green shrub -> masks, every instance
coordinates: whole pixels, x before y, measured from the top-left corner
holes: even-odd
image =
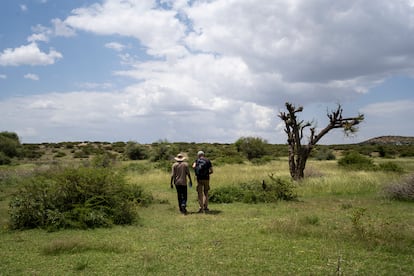
[[[125,153],[125,154],[129,159],[134,160],[143,160],[147,158],[148,156],[147,149],[145,148],[146,147],[135,142],[128,142],[126,146]]]
[[[43,151],[45,150],[41,150],[40,146],[37,144],[23,144],[22,153],[22,157],[23,157],[31,159],[35,159],[39,158],[46,153]]]
[[[76,151],[73,153],[73,157],[76,158],[89,158],[89,154],[82,150],[83,151]]]
[[[223,186],[225,187],[220,187],[216,189],[212,190],[212,191],[209,196],[209,200],[210,202],[219,203],[231,203],[237,201],[241,202],[243,198],[243,192],[241,188],[240,187],[230,186]]]
[[[414,201],[414,174],[412,174],[404,178],[399,182],[397,182],[391,183],[384,188],[385,195],[391,199],[405,201]]]
[[[250,160],[260,158],[266,154],[266,149],[267,141],[257,137],[240,137],[235,143],[235,145],[237,149],[237,151],[242,153]]]
[[[0,132],[0,152],[4,154],[6,156],[10,158],[12,158],[18,156],[20,151],[21,151],[21,145],[19,139],[19,138],[16,133],[10,132]]]
[[[225,156],[219,157],[215,159],[214,160],[214,165],[217,166],[223,165],[226,164],[243,164],[246,159],[242,157],[239,155],[234,155],[232,156]]]
[[[136,173],[143,174],[150,172],[153,168],[153,167],[152,163],[144,163],[138,162],[129,163],[129,164],[123,168],[123,171],[128,172],[128,171]],[[172,164],[169,161],[168,163],[168,171],[172,170],[171,169]]]
[[[10,202],[10,229],[23,229],[39,227],[54,230],[61,228],[84,228],[106,227],[116,224],[131,224],[136,217],[134,205],[138,203],[149,203],[152,198],[141,189],[133,186],[128,186],[125,181],[123,175],[111,169],[86,167],[84,168],[69,168],[41,173],[25,181]]]
[[[173,161],[165,160],[160,160],[154,163],[154,168],[159,169],[165,172],[171,172],[173,163],[171,162]]]
[[[57,153],[53,156],[56,158],[65,157],[66,155],[66,153],[61,151],[57,151],[59,152],[55,152]]]
[[[116,159],[117,158],[113,155],[109,153],[105,153],[103,154],[99,154],[93,157],[91,161],[93,167],[97,168],[101,167],[102,168],[106,168],[110,167],[115,163]]]
[[[387,162],[379,164],[378,169],[378,170],[382,171],[391,172],[395,172],[400,173],[404,172],[404,169],[399,165],[393,162]]]
[[[177,148],[166,140],[161,140],[155,143],[152,143],[151,147],[152,147],[150,160],[154,162],[161,161],[166,161],[170,160],[179,152]]]
[[[374,170],[376,169],[375,165],[371,159],[358,153],[358,152],[353,151],[349,151],[345,156],[338,160],[338,165],[341,167],[349,169],[358,170]]]
[[[8,157],[5,153],[1,152],[0,153],[0,165],[7,165],[11,164],[11,160],[10,157]]]
[[[257,158],[251,159],[252,164],[257,165],[264,165],[272,161],[274,159],[270,156],[264,156],[260,158]]]
[[[322,147],[324,148],[318,148],[318,149],[314,154],[314,158],[317,160],[321,160],[319,161],[326,160],[335,160],[336,158],[336,157],[332,150],[326,147]]]
[[[267,203],[276,202],[280,200],[296,200],[297,196],[294,190],[295,188],[294,183],[290,179],[286,180],[271,176],[268,182],[263,181],[262,183],[253,182],[247,183],[243,183],[238,186],[222,187],[212,190],[209,199],[209,201],[217,203],[230,203],[234,202],[255,203],[263,202]]]

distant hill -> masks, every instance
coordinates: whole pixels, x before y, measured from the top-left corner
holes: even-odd
[[[390,145],[414,145],[414,137],[396,136],[381,136],[379,137],[373,138],[360,143],[358,144],[365,144]]]

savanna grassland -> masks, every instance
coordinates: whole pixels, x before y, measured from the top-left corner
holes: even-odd
[[[188,215],[179,214],[176,200],[176,192],[169,187],[170,173],[163,167],[155,167],[150,160],[128,161],[118,161],[115,166],[124,172],[128,184],[138,184],[153,196],[154,202],[145,207],[137,206],[138,219],[131,225],[83,230],[64,229],[56,231],[47,231],[43,229],[14,230],[8,229],[8,206],[13,193],[17,188],[12,175],[24,176],[51,164],[44,162],[35,165],[29,162],[11,166],[1,166],[1,172],[10,176],[0,183],[0,275],[333,275],[412,275],[414,270],[414,207],[413,202],[391,200],[384,196],[383,187],[401,179],[414,171],[414,157],[386,159],[373,157],[374,163],[393,162],[403,168],[403,172],[348,170],[339,167],[336,160],[308,161],[305,180],[295,183],[296,200],[267,203],[250,203],[236,202],[224,204],[210,203],[210,213],[198,214],[195,186],[189,189]],[[268,181],[270,174],[282,178],[289,178],[288,162],[284,156],[263,163],[241,162],[233,164],[213,161],[214,173],[211,178],[212,192],[222,187],[238,186],[242,183],[256,183],[261,186],[262,180]]]

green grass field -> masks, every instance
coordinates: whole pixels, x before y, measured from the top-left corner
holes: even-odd
[[[338,168],[336,161],[310,161],[307,166],[307,178],[296,186],[300,201],[292,202],[281,201],[275,204],[210,204],[210,214],[197,214],[196,187],[189,189],[189,214],[185,216],[180,214],[177,207],[175,190],[169,188],[169,174],[158,170],[150,170],[143,173],[129,172],[127,178],[130,183],[138,183],[153,195],[158,202],[138,209],[139,219],[135,225],[87,230],[65,230],[53,232],[38,229],[21,231],[11,231],[7,229],[7,207],[9,195],[16,187],[3,183],[0,189],[0,275],[412,275],[414,271],[414,203],[385,200],[381,192],[384,185],[397,180],[402,175],[382,172],[344,171]],[[211,180],[212,189],[248,181],[260,181],[272,173],[277,176],[288,177],[287,160],[281,159],[262,166],[245,165],[227,165],[216,167]],[[408,172],[414,172],[414,159],[394,159]]]

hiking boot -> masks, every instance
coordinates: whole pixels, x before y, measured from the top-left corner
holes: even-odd
[[[209,212],[210,211],[207,207],[205,208],[204,209],[205,212]]]
[[[201,208],[200,207],[197,213],[203,213],[203,209]]]

